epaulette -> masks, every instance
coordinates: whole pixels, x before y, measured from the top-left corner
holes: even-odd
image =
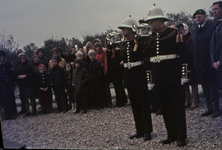
[[[183,44],[183,35],[178,33],[176,37],[176,43],[182,42]]]
[[[179,42],[183,43],[183,35],[178,32],[178,28],[174,28],[177,29],[176,43],[180,43]]]

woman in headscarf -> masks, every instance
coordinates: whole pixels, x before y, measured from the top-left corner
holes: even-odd
[[[23,104],[24,102],[26,109],[26,116],[29,116],[30,114],[29,107],[29,103],[28,99],[30,99],[32,108],[32,115],[34,116],[36,113],[36,104],[35,100],[36,96],[35,87],[32,80],[36,78],[35,74],[35,70],[33,66],[27,62],[27,59],[25,54],[24,53],[20,53],[18,56],[18,60],[19,64],[16,69],[16,75],[19,88],[20,94],[20,98]]]

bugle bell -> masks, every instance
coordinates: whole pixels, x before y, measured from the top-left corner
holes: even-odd
[[[115,43],[119,43],[123,41],[124,41],[124,36],[121,32],[117,32],[116,31],[108,33],[107,32],[106,38],[109,42],[110,40],[110,45],[114,44]]]
[[[143,24],[137,25],[135,22],[132,26],[133,31],[137,33],[138,36],[142,36],[149,35],[152,33],[150,32],[151,30],[148,24]]]

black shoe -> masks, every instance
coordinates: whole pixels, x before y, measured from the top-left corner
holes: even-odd
[[[162,110],[160,109],[159,108],[156,114],[157,115],[162,115]]]
[[[67,111],[68,110],[63,110],[63,113],[66,113]]]
[[[16,114],[20,114],[27,113],[25,111],[21,110],[21,111]]]
[[[170,144],[172,142],[176,141],[176,138],[168,138],[168,139],[160,141],[162,144]]]
[[[83,114],[87,113],[87,111],[85,110],[83,110],[82,113]]]
[[[212,118],[215,118],[219,116],[220,115],[219,111],[217,111],[213,113]]]
[[[103,108],[104,107],[100,106],[95,109],[98,110],[99,110]]]
[[[26,116],[30,116],[31,115],[30,111],[29,113],[26,113]]]
[[[16,119],[15,115],[11,115],[11,119],[13,120]]]
[[[6,116],[2,118],[1,121],[6,120],[8,120],[12,118],[8,116]]]
[[[56,113],[60,113],[62,111],[60,110],[56,110]]]
[[[130,139],[143,137],[144,136],[139,134],[136,134],[129,136]]]
[[[31,116],[35,116],[36,114],[36,112],[32,112],[31,115]]]
[[[202,114],[200,115],[203,116],[208,116],[214,113],[211,111],[207,111]]]
[[[181,147],[179,146],[185,146],[186,145],[186,141],[184,140],[178,140],[177,142],[177,146]]]
[[[143,140],[146,141],[151,140],[151,134],[144,134],[144,136]]]
[[[74,114],[76,114],[80,112],[79,110],[77,111],[75,111]]]

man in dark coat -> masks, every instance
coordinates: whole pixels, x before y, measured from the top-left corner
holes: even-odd
[[[134,118],[136,130],[136,134],[132,135],[129,137],[130,139],[142,137],[144,141],[151,140],[151,132],[153,131],[152,126],[151,116],[150,109],[150,103],[147,84],[146,73],[145,67],[143,59],[145,52],[144,54],[145,49],[143,48],[141,44],[139,44],[132,29],[132,25],[137,22],[131,18],[131,16],[129,16],[129,17],[124,19],[122,23],[118,28],[121,29],[123,34],[126,39],[122,44],[121,42],[121,50],[123,53],[123,61],[120,62],[120,64],[124,65],[124,75],[123,79],[124,83],[124,88],[127,88]]]
[[[210,42],[212,36],[213,26],[213,25],[207,22],[206,21],[206,14],[204,10],[200,9],[194,13],[193,17],[198,25],[198,27],[194,30],[192,35],[193,43],[193,55],[195,71],[196,75],[197,83],[202,85],[202,86],[206,101],[208,110],[201,115],[202,116],[208,116],[212,114],[214,114],[212,116],[213,118],[219,116],[219,94],[218,90],[219,90],[218,84],[219,78],[217,73],[215,69],[213,69],[211,65]]]
[[[218,2],[213,3],[213,13],[217,21],[215,24],[212,37],[210,44],[211,58],[211,66],[218,72],[220,80],[220,83],[219,88],[221,92],[222,88],[222,1],[218,1]]]
[[[87,69],[83,68],[82,65],[82,60],[80,59],[75,59],[74,64],[76,68],[73,72],[73,82],[75,90],[76,100],[77,108],[76,112],[77,114],[80,110],[80,103],[82,103],[83,112],[81,113],[86,113],[87,105],[87,101],[88,87],[88,83],[90,79]]]
[[[167,27],[164,23],[165,21],[169,21],[164,15],[162,9],[157,7],[154,4],[154,7],[150,8],[148,12],[148,17],[144,21],[148,22],[150,26],[153,31],[148,42],[148,49],[150,57],[152,78],[154,84],[158,92],[162,110],[164,120],[168,136],[166,140],[161,141],[162,144],[168,144],[172,142],[177,141],[177,146],[182,146],[186,145],[186,141],[187,136],[186,131],[186,121],[185,114],[184,99],[182,96],[183,91],[181,83],[181,76],[182,64],[185,56],[185,49],[182,48],[182,40],[178,37],[183,37],[178,34],[177,28],[171,28]]]
[[[14,93],[15,85],[15,73],[13,69],[13,65],[9,62],[5,60],[6,56],[5,52],[4,51],[0,51],[0,105],[2,105],[4,109],[5,117],[4,116],[3,120],[11,119],[15,119],[15,115],[17,112],[15,101]],[[0,108],[1,110],[1,106]]]

